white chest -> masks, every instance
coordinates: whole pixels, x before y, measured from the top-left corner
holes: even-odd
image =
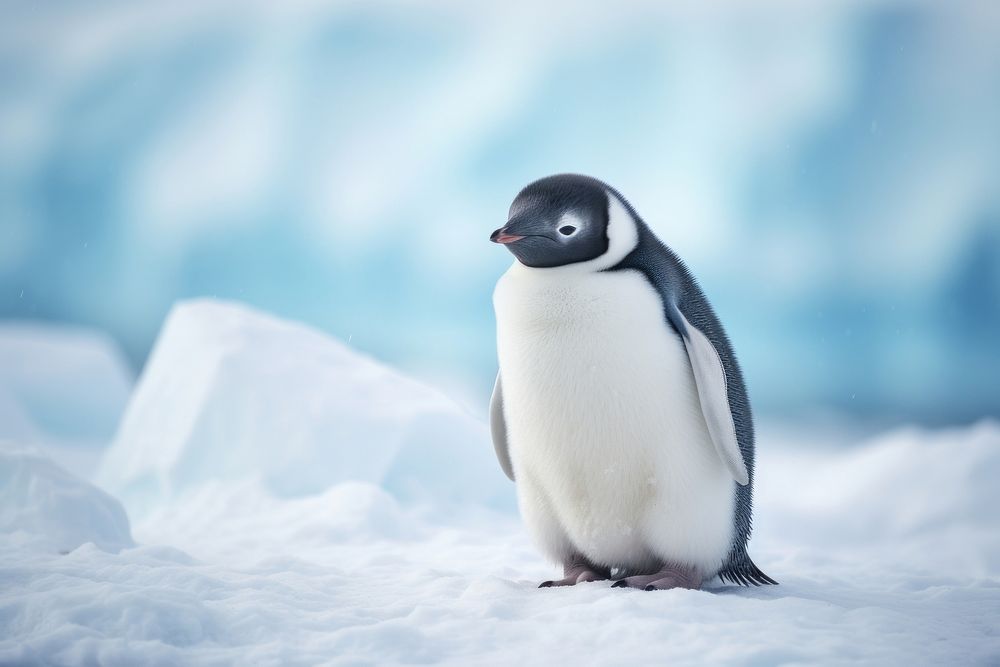
[[[546,504],[547,523],[559,525],[575,548],[606,562],[646,562],[650,555],[711,562],[725,554],[731,534],[732,484],[714,451],[703,418],[691,368],[682,341],[666,322],[660,297],[638,272],[576,273],[532,270],[516,265],[501,278],[494,295],[498,329],[498,350],[511,458],[523,503]],[[706,519],[715,527],[711,536],[693,535],[702,547],[683,545]],[[526,507],[526,519],[539,513]]]
[[[606,458],[625,446],[634,449],[651,436],[661,442],[664,436],[700,409],[684,344],[666,323],[660,298],[642,276],[634,272],[591,273],[572,275],[527,270],[516,265],[499,281],[494,297],[498,324],[498,352],[505,391],[505,403],[514,449],[523,449],[525,439],[546,441],[536,445],[551,454],[566,454],[578,459],[573,450],[586,444],[601,449],[592,453]]]

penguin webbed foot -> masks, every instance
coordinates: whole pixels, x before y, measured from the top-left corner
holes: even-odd
[[[577,557],[564,565],[564,579],[542,581],[538,588],[571,586],[581,583],[609,580],[611,576],[610,568],[604,568],[594,565],[585,559]]]
[[[667,590],[677,588],[696,590],[700,589],[703,581],[701,576],[695,568],[670,564],[664,566],[657,572],[651,574],[628,576],[615,582],[611,587],[630,588],[636,588],[649,591],[654,590]]]

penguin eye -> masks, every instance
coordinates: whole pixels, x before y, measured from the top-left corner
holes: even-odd
[[[561,227],[558,231],[562,234],[566,236],[572,235],[576,231],[576,227],[569,225]]]

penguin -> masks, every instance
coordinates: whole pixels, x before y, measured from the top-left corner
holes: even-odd
[[[697,589],[712,578],[743,585],[777,584],[757,567],[746,552],[751,530],[754,434],[751,410],[739,365],[723,327],[692,274],[675,253],[660,241],[619,191],[588,175],[563,174],[546,177],[527,185],[513,200],[506,224],[493,232],[490,241],[506,246],[516,260],[498,281],[494,293],[499,368],[490,405],[491,436],[501,470],[515,483],[521,516],[540,551],[563,568],[563,578],[541,583],[545,587],[615,579],[613,586],[650,590],[680,588]]]

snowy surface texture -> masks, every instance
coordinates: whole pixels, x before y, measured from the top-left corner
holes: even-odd
[[[531,546],[515,512],[494,503],[493,495],[514,496],[480,426],[463,435],[464,417],[435,394],[313,332],[233,306],[203,302],[180,307],[171,317],[101,474],[138,507],[132,525],[138,546],[127,546],[128,527],[113,501],[22,447],[3,447],[3,539],[0,543],[0,664],[562,664],[996,664],[1000,657],[1000,521],[995,511],[1000,468],[1000,425],[987,420],[967,429],[933,432],[903,429],[834,446],[837,437],[766,428],[761,433],[754,558],[781,586],[749,589],[712,584],[708,590],[643,592],[596,583],[561,589],[536,589],[537,583],[557,573]],[[429,443],[406,426],[428,413],[450,423]],[[223,414],[236,421],[241,405],[254,420],[223,428]],[[10,539],[14,535],[72,536],[72,540]],[[92,518],[89,530],[69,531],[81,516]],[[375,420],[375,404],[386,406],[388,426]],[[296,441],[277,438],[299,420]],[[456,479],[469,474],[477,489],[467,492]],[[277,407],[250,401],[257,388]],[[170,416],[187,422],[169,435]],[[267,373],[288,395],[266,387]],[[309,398],[309,382],[328,398]],[[108,534],[127,548],[108,548]],[[297,470],[304,484],[290,486]]]
[[[91,543],[100,549],[114,552],[124,547],[133,546],[127,516],[119,502],[94,486],[64,470],[35,448],[0,441],[0,532],[5,542],[49,553],[65,554],[86,543]]]

